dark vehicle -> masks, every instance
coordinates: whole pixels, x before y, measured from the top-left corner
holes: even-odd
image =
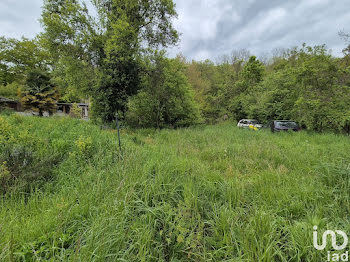
[[[294,131],[299,131],[301,130],[297,123],[293,121],[283,120],[276,120],[271,122],[271,130],[272,132],[287,131],[291,130]]]

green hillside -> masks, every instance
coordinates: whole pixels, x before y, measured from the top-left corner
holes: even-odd
[[[186,129],[154,131],[150,130],[122,130],[123,153],[119,153],[116,131],[103,130],[91,123],[67,118],[45,118],[12,116],[0,116],[0,177],[2,195],[0,209],[0,261],[11,261],[186,261],[322,261],[328,253],[314,249],[312,242],[313,225],[317,225],[321,230],[338,228],[350,233],[349,218],[350,145],[348,137],[334,134],[317,134],[304,132],[273,134],[266,130],[254,131],[240,130],[232,123],[213,126],[202,126]]]

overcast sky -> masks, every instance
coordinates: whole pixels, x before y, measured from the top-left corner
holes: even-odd
[[[190,59],[202,60],[208,58],[213,60],[224,54],[230,54],[232,50],[245,48],[260,56],[266,54],[275,48],[299,46],[304,42],[310,45],[326,44],[328,48],[332,49],[334,55],[341,56],[341,51],[345,46],[345,42],[337,36],[340,30],[350,31],[350,0],[175,0],[179,16],[178,20],[174,21],[176,27],[182,35],[180,44],[176,47],[169,50],[169,54],[173,56],[180,52]],[[33,37],[41,30],[39,21],[41,10],[42,0],[0,0],[0,35],[19,38],[23,35],[29,38]]]

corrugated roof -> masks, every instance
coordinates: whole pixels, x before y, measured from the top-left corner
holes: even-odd
[[[57,105],[66,105],[71,106],[74,104],[72,103],[57,103]],[[89,104],[81,103],[77,103],[78,106],[89,106]]]

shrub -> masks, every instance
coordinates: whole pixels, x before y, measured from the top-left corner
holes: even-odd
[[[81,118],[82,114],[82,110],[78,105],[77,103],[73,103],[72,106],[70,113],[70,116],[74,118]]]
[[[19,94],[21,89],[23,88],[22,84],[21,84],[17,82],[13,82],[13,83],[6,85],[7,86],[0,85],[0,96],[12,99],[18,99],[18,94]]]
[[[199,107],[195,101],[193,91],[184,73],[184,65],[177,59],[169,59],[164,57],[162,53],[156,53],[150,60],[148,65],[149,71],[143,80],[143,84],[144,88],[136,95],[130,98],[128,105],[128,110],[126,118],[128,125],[135,127],[154,127],[158,128],[167,127],[184,127],[199,123],[201,120]]]
[[[8,181],[10,180],[11,174],[7,166],[7,162],[5,161],[1,163],[0,164],[0,182],[1,188],[3,188],[7,187]]]
[[[30,188],[34,187],[38,187],[55,178],[54,174],[57,167],[64,162],[70,160],[69,155],[75,155],[75,159],[85,161],[92,157],[94,148],[92,137],[88,134],[84,134],[81,129],[81,122],[72,120],[68,121],[64,118],[60,119],[56,118],[53,123],[50,119],[39,119],[15,115],[10,116],[0,116],[0,172],[1,170],[0,182],[3,186],[0,190],[3,193],[14,190],[18,192],[29,192]]]
[[[78,140],[75,141],[75,145],[77,149],[76,151],[78,155],[85,157],[90,157],[92,153],[92,138],[90,137],[86,137],[80,136]]]

